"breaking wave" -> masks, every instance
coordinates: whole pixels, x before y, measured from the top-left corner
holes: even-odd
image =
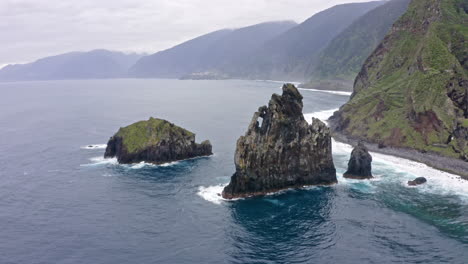
[[[98,157],[94,157],[89,159],[91,162],[91,163],[79,165],[82,166],[91,166],[108,165],[118,165],[118,163],[117,158],[110,158]]]
[[[107,144],[89,144],[91,145],[82,146],[81,149],[105,149],[107,146]]]
[[[209,156],[205,156],[192,158],[178,161],[164,163],[162,164],[156,164],[144,162],[137,163],[131,164],[119,164],[117,160],[117,158],[105,158],[101,156],[99,157],[95,157],[88,159],[92,162],[91,163],[79,165],[82,166],[89,166],[110,165],[117,165],[125,168],[132,169],[141,169],[149,167],[168,167],[180,164],[181,162],[198,159],[211,157],[216,155],[212,154],[214,155]]]
[[[121,164],[121,166],[126,167],[130,169],[141,169],[147,167],[168,167],[176,165],[180,163],[180,161],[176,161],[174,162],[170,162],[162,164],[155,164],[144,162],[142,162],[134,164]]]
[[[379,153],[371,152],[373,159],[373,168],[389,172],[384,175],[377,176],[375,180],[365,182],[372,184],[373,181],[380,181],[399,182],[406,188],[412,188],[406,185],[408,180],[412,180],[417,177],[424,177],[429,180],[426,184],[417,187],[418,191],[444,195],[456,195],[464,200],[468,202],[468,181],[462,179],[460,176],[432,168],[425,164],[418,162],[394,156]],[[344,156],[349,157],[353,148],[351,145],[332,140],[332,147],[334,156]],[[334,109],[305,114],[304,115],[306,120],[310,123],[313,116],[325,122],[338,109]],[[339,183],[346,183],[357,182],[354,180],[349,180],[339,177]]]
[[[221,194],[224,188],[227,184],[222,184],[218,185],[210,186],[207,187],[199,186],[197,194],[205,200],[211,202],[215,204],[220,204],[224,201],[228,201],[226,199],[222,198]]]
[[[314,89],[304,88],[297,88],[302,91],[320,92],[332,94],[347,96],[351,96],[352,92],[341,91],[325,90]]]
[[[373,165],[375,172],[374,179],[363,181],[343,178],[343,173],[346,168],[347,162],[343,162],[343,158],[348,159],[353,148],[351,145],[332,140],[332,148],[336,163],[339,185],[349,185],[369,193],[375,193],[377,184],[384,183],[399,183],[402,188],[415,188],[418,192],[441,195],[455,195],[463,201],[468,203],[468,181],[464,180],[459,176],[438,170],[421,163],[394,156],[371,152],[373,159]],[[220,204],[227,199],[221,198],[221,193],[227,183],[205,187],[201,185],[198,189],[197,195],[209,202],[216,204]],[[313,117],[317,118],[325,122],[337,109],[332,109],[312,113],[304,114],[306,121],[311,122]],[[427,183],[421,186],[416,187],[410,187],[406,184],[408,180],[412,180],[417,177],[424,177],[428,179]],[[275,192],[273,195],[279,194]]]
[[[314,117],[319,119],[327,124],[327,122],[328,118],[332,116],[334,112],[338,111],[339,110],[337,107],[336,109],[326,110],[321,111],[317,112],[304,114],[304,117],[306,121],[310,124],[312,123],[312,118]]]

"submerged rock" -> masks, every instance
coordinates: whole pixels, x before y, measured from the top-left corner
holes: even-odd
[[[412,181],[408,181],[408,185],[410,186],[414,186],[421,185],[427,182],[427,179],[423,177],[420,177],[416,178],[416,179]]]
[[[368,150],[362,142],[359,142],[357,146],[352,151],[350,159],[348,163],[348,168],[344,175],[345,178],[358,179],[368,179],[373,178],[372,173],[371,165],[372,161],[372,157],[369,153]]]
[[[195,143],[195,134],[187,130],[177,126],[165,120],[159,119],[151,118],[147,121],[141,121],[120,129],[108,142],[104,157],[109,158],[117,157],[119,163],[127,164],[143,162],[158,164],[187,159],[202,156],[212,155],[212,147],[209,141],[205,141],[200,144]]]
[[[303,98],[294,85],[288,84],[283,86],[283,96],[273,94],[268,106],[263,106],[255,113],[246,133],[237,142],[235,157],[236,172],[231,178],[231,182],[223,189],[222,196],[228,199],[258,195],[294,187],[302,187],[306,185],[333,184],[337,182],[336,173],[332,158],[331,141],[330,131],[323,122],[314,118],[311,126],[304,119],[302,111],[303,106],[302,102]],[[260,124],[258,118],[263,119]]]

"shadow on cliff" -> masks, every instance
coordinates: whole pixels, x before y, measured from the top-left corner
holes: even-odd
[[[264,263],[270,261],[274,262],[286,259],[293,261],[305,261],[310,260],[316,250],[310,250],[311,246],[319,249],[326,248],[334,244],[336,228],[332,220],[330,221],[334,206],[334,201],[336,197],[336,190],[331,187],[314,187],[306,190],[291,190],[275,195],[251,198],[230,203],[232,221],[234,226],[226,230],[227,237],[237,250],[226,253],[234,259],[242,260],[250,259],[254,262]],[[307,248],[301,256],[293,255],[291,248]]]

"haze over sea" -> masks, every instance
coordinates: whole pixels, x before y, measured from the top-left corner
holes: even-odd
[[[236,141],[245,131],[255,111],[267,103],[273,92],[281,93],[280,83],[260,81],[198,81],[121,79],[115,80],[58,81],[0,83],[0,213],[0,263],[300,263],[468,263],[468,182],[418,163],[374,153],[374,181],[347,180],[342,177],[352,147],[335,142],[333,148],[339,183],[335,186],[291,190],[267,196],[233,201],[223,201],[218,195],[234,171],[233,159]],[[118,165],[114,159],[102,159],[106,141],[121,127],[151,116],[166,119],[196,133],[198,142],[208,138],[214,146],[215,156],[157,166],[145,164]],[[306,119],[314,116],[325,119],[349,99],[347,94],[302,90]],[[428,177],[428,184],[415,188],[407,187],[405,182],[418,176]]]

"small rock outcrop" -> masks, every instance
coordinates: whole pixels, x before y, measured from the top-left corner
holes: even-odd
[[[145,162],[159,164],[181,160],[202,156],[212,155],[212,147],[210,141],[205,141],[200,144],[195,143],[195,134],[187,130],[177,126],[165,120],[152,118],[147,121],[141,121],[120,129],[115,135],[111,137],[107,145],[104,157],[109,158],[117,157],[119,163],[126,164]]]
[[[357,179],[368,179],[373,178],[371,165],[372,161],[372,157],[369,153],[368,150],[362,142],[359,142],[357,146],[352,151],[350,159],[348,163],[348,167],[347,171],[342,175],[346,178]]]
[[[302,187],[308,185],[327,185],[337,183],[336,172],[332,157],[331,135],[329,130],[323,122],[315,118],[310,126],[304,118],[302,111],[303,107],[301,95],[293,84],[285,84],[282,89],[282,95],[273,94],[268,106],[262,106],[254,115],[245,135],[238,139],[235,157],[236,171],[232,177],[229,185],[224,188],[222,196],[227,199],[254,196],[289,188]],[[262,119],[260,124],[258,118]]]
[[[423,177],[420,177],[416,178],[416,179],[412,181],[408,181],[408,185],[410,186],[414,186],[421,185],[427,182],[427,179]]]

